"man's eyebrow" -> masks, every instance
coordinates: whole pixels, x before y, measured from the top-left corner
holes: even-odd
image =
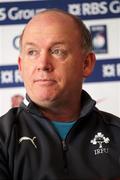
[[[64,41],[60,41],[56,42],[53,42],[52,45],[57,45],[62,44],[66,44],[66,42]]]
[[[26,41],[25,46],[37,46],[35,43],[31,42],[27,42]]]

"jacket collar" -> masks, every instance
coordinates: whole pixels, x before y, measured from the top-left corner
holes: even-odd
[[[81,118],[85,116],[91,112],[95,106],[96,102],[95,99],[94,101],[86,91],[82,90],[81,101],[81,107],[80,118]]]
[[[95,106],[96,102],[96,101],[92,99],[88,93],[86,91],[82,90],[81,99],[81,107],[80,118],[82,118],[91,112]],[[25,108],[31,112],[40,116],[43,116],[41,112],[38,110],[38,106],[33,102],[32,101],[28,95],[26,93],[26,97],[21,105],[21,106]]]

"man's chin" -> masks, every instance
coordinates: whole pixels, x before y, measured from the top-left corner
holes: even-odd
[[[49,97],[48,99],[48,97],[44,98],[43,97],[41,98],[39,97],[35,99],[35,103],[40,106],[43,107],[51,107],[55,102],[54,98]]]

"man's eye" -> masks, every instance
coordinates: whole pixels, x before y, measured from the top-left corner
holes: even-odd
[[[29,50],[28,53],[28,55],[36,55],[37,53],[37,51],[35,50]]]
[[[62,57],[65,56],[65,50],[61,49],[53,49],[55,50],[51,50],[51,54]]]

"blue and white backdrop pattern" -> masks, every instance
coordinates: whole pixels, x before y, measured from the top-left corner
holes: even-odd
[[[82,18],[87,26],[90,30],[92,34],[93,40],[93,45],[97,60],[96,67],[93,73],[84,83],[84,89],[88,91],[91,95],[97,102],[97,106],[102,110],[108,111],[120,117],[120,0],[99,0],[95,1],[83,0],[49,0],[27,1],[2,0],[0,3],[0,115],[5,114],[11,106],[11,98],[14,94],[18,94],[25,95],[25,90],[23,86],[23,83],[19,74],[17,66],[17,60],[19,52],[19,37],[25,25],[32,16],[38,12],[42,11],[48,8],[60,8],[65,10],[77,16]]]

